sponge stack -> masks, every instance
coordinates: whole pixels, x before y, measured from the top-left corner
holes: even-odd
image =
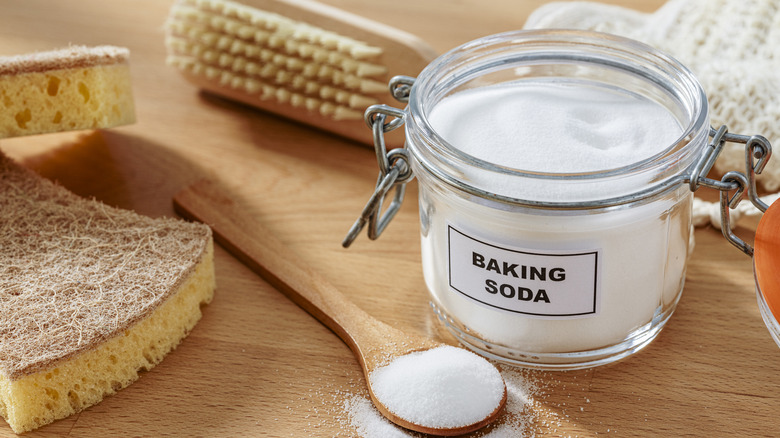
[[[60,50],[0,58],[0,138],[20,136],[70,130],[106,128],[135,122],[135,117],[127,49],[110,46],[87,47],[81,46],[72,46]]]
[[[0,152],[0,414],[16,433],[26,432],[94,405],[139,378],[139,371],[151,369],[187,335],[201,317],[200,306],[211,301],[215,287],[212,234],[209,227],[173,219],[153,219],[82,198],[20,166]],[[56,51],[0,59],[0,137],[40,134],[49,132],[110,127],[135,121],[126,49],[106,46],[93,48],[73,47]]]

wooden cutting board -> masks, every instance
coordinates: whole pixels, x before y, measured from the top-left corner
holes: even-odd
[[[2,150],[79,194],[152,216],[173,215],[171,196],[187,184],[205,176],[218,177],[252,214],[257,215],[283,242],[369,313],[396,327],[451,342],[429,310],[420,264],[415,182],[410,185],[406,203],[381,239],[373,243],[362,237],[349,250],[341,249],[340,241],[372,191],[377,171],[373,150],[236,104],[201,95],[166,64],[162,28],[171,0],[5,0],[0,3],[0,55],[54,48],[71,43],[129,46],[139,123],[105,132],[58,134],[0,141]],[[339,339],[221,249],[216,248],[217,295],[190,336],[158,366],[128,388],[77,415],[32,432],[27,437],[194,436],[352,437],[358,435],[349,425],[344,400],[364,394],[359,364]],[[697,246],[689,266],[687,285],[677,311],[659,338],[637,356],[610,366],[577,372],[525,372],[537,390],[528,428],[539,436],[775,436],[780,426],[780,351],[765,330],[756,305],[750,260],[732,247],[711,227],[696,230]],[[544,1],[406,0],[379,3],[356,0],[327,0],[332,4],[418,35],[441,52],[474,38],[521,27],[527,15]],[[611,1],[646,11],[656,10],[663,0]],[[0,438],[14,436],[0,419]],[[737,229],[746,240],[753,240],[751,227]]]

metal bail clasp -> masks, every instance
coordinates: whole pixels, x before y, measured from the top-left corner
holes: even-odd
[[[367,202],[360,215],[350,229],[342,242],[342,246],[346,248],[355,240],[365,226],[368,225],[368,237],[374,241],[381,234],[400,208],[404,197],[406,184],[414,178],[408,159],[408,151],[404,148],[397,148],[387,151],[385,142],[384,134],[398,128],[404,124],[405,111],[386,105],[372,105],[366,111],[363,118],[372,130],[376,155],[380,171],[374,192]],[[409,91],[414,79],[406,77],[395,77],[390,82],[390,89],[396,99],[403,102],[408,100]],[[390,204],[384,213],[381,212],[385,198],[394,188],[395,193]],[[393,118],[388,122],[388,116]]]
[[[733,233],[730,222],[730,209],[737,206],[746,192],[749,200],[760,212],[766,212],[768,205],[758,197],[756,186],[756,175],[762,172],[772,152],[770,142],[764,137],[759,135],[749,136],[729,133],[725,125],[716,131],[711,129],[712,142],[709,147],[714,147],[717,151],[708,163],[707,171],[711,168],[725,141],[745,144],[745,173],[733,171],[726,173],[717,185],[706,184],[703,175],[699,178],[698,182],[720,190],[721,229],[724,236],[728,241],[749,256],[753,257],[753,247]],[[730,190],[735,190],[734,196],[729,196]]]

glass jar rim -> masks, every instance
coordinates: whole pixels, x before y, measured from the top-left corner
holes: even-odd
[[[477,168],[486,171],[516,177],[547,181],[566,180],[591,182],[619,178],[640,173],[656,173],[648,182],[652,185],[669,185],[669,179],[685,180],[683,174],[699,155],[709,131],[708,102],[704,91],[693,73],[684,65],[666,53],[640,42],[619,36],[599,32],[558,29],[512,31],[484,37],[459,46],[438,57],[423,70],[412,87],[406,117],[407,147],[426,169],[446,181],[458,180],[459,169]],[[640,78],[673,95],[674,99],[687,109],[685,120],[681,120],[682,132],[677,140],[651,156],[619,167],[594,171],[560,173],[531,171],[505,166],[475,157],[457,148],[445,140],[430,124],[427,111],[432,107],[430,101],[461,84],[479,76],[490,68],[521,62],[581,62],[621,71]],[[460,181],[458,186],[481,195],[487,191]],[[631,193],[646,192],[647,184],[631,189]],[[504,195],[508,201],[527,201]]]

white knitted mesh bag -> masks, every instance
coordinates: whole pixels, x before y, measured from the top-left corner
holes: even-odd
[[[670,0],[654,13],[643,13],[622,7],[582,1],[549,3],[535,10],[524,25],[527,29],[560,28],[591,30],[620,35],[640,41],[669,53],[691,69],[700,81],[708,97],[712,125],[716,127],[726,124],[730,132],[750,135],[761,134],[771,142],[780,144],[780,0]],[[727,143],[715,166],[718,172],[744,169],[744,145]],[[770,159],[768,165],[758,179],[759,185],[769,192],[778,192],[780,188],[780,158]],[[697,200],[694,209],[695,222],[699,225],[706,223],[705,217],[719,228],[720,224],[718,205]],[[741,202],[732,223],[742,214],[758,214],[757,209],[750,207],[748,202]],[[777,196],[769,196],[769,202]]]

